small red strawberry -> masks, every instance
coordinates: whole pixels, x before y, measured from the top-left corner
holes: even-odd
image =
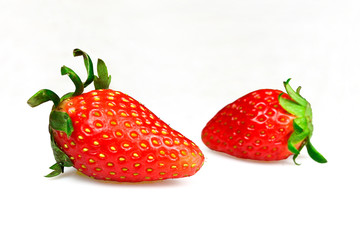
[[[294,161],[305,145],[311,158],[320,163],[324,163],[328,161],[312,146],[310,140],[313,130],[311,105],[299,94],[300,87],[295,91],[289,86],[289,78],[284,84],[287,94],[279,90],[265,89],[255,91],[248,94],[227,105],[216,114],[207,124],[202,132],[202,141],[211,149],[223,152],[241,158],[268,161],[285,159],[294,154]]]
[[[96,179],[131,182],[148,181],[191,176],[197,172],[203,164],[204,157],[198,146],[165,123],[143,105],[129,96],[121,92],[108,89],[111,78],[103,61],[99,58],[97,68],[99,77],[94,76],[92,62],[89,56],[79,49],[74,49],[74,56],[83,56],[88,75],[87,79],[84,84],[77,75],[69,68],[62,66],[61,71],[62,75],[68,75],[76,87],[75,92],[69,93],[60,98],[53,91],[45,89],[41,90],[28,100],[28,104],[33,107],[50,100],[54,103],[50,116],[49,130],[51,137],[51,143],[56,163],[50,167],[53,171],[46,177],[52,177],[58,175],[64,171],[64,167],[74,166],[79,171],[86,175]],[[83,94],[83,89],[94,81],[95,90]]]

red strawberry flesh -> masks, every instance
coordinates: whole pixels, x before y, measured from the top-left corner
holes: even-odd
[[[310,141],[313,131],[311,104],[304,98],[300,94],[301,86],[295,92],[289,84],[291,78],[283,83],[287,93],[278,90],[266,89],[257,90],[246,95],[229,104],[219,111],[207,124],[202,132],[202,141],[211,149],[227,153],[236,157],[265,161],[269,161],[285,159],[292,155],[296,165],[296,159],[305,145],[310,157],[315,161],[319,163],[326,163],[327,161],[314,147]]]
[[[227,105],[214,116],[207,124],[202,133],[202,138],[205,144],[211,149],[228,153],[237,157],[242,158],[261,160],[278,160],[288,158],[292,153],[288,150],[287,141],[293,130],[292,120],[296,117],[286,112],[279,104],[278,97],[282,92],[278,90],[264,89],[250,93]],[[289,98],[285,93],[284,97]]]
[[[203,164],[204,158],[199,148],[191,141],[164,123],[142,104],[122,92],[108,90],[96,90],[65,100],[57,107],[56,111],[64,111],[68,113],[73,123],[74,130],[69,138],[64,132],[53,130],[55,142],[72,160],[74,167],[86,175],[103,180],[128,181],[134,182],[191,176],[197,172]]]

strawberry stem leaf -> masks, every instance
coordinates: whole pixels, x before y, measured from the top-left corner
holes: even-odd
[[[293,101],[302,106],[306,106],[308,103],[309,102],[305,99],[299,94],[301,87],[298,87],[296,92],[293,90],[289,83],[291,79],[290,77],[284,84],[286,91],[288,94],[293,100]]]
[[[61,68],[61,75],[68,75],[74,84],[75,86],[75,92],[73,92],[71,96],[77,96],[83,93],[84,87],[84,85],[81,80],[79,76],[71,69],[65,66],[64,66],[62,67]],[[62,97],[62,101],[64,98],[65,97]]]
[[[53,137],[52,136],[51,145],[56,162],[62,167],[62,173],[63,171],[63,167],[69,167],[73,166],[73,164],[68,156],[59,148],[55,142]]]
[[[280,94],[278,98],[280,105],[288,112],[296,117],[293,121],[294,132],[291,135],[288,140],[288,149],[294,154],[293,161],[298,165],[295,160],[304,146],[306,146],[310,157],[317,162],[321,163],[325,163],[328,161],[311,145],[310,141],[313,131],[312,116],[312,112],[310,103],[304,98],[300,94],[301,87],[298,87],[295,92],[289,83],[291,79],[290,77],[284,84],[287,93],[291,99],[282,98],[283,94]],[[300,144],[299,148],[295,147]]]
[[[55,107],[60,103],[60,99],[58,95],[52,91],[48,89],[42,89],[33,95],[27,102],[31,107],[35,107],[41,104],[50,100],[53,102]]]
[[[71,136],[72,133],[74,129],[72,123],[70,116],[65,112],[56,111],[52,111],[50,115],[50,127],[55,130],[62,131],[66,133],[68,137]]]
[[[73,52],[74,57],[79,56],[83,56],[84,62],[87,72],[88,76],[86,81],[84,83],[84,88],[91,84],[93,82],[95,75],[94,76],[93,64],[91,59],[87,53],[79,49],[74,49]]]
[[[108,89],[111,81],[111,76],[108,75],[108,71],[104,61],[100,59],[98,59],[97,66],[97,72],[99,76],[95,76],[94,82],[95,88],[96,90],[101,89]]]
[[[49,168],[53,170],[50,174],[49,174],[44,177],[54,177],[64,172],[64,167],[69,167],[73,166],[73,164],[70,159],[56,144],[52,134],[51,135],[51,145],[53,152],[54,157],[56,161],[56,163]]]
[[[60,102],[64,101],[66,99],[73,97],[73,92],[70,92],[66,94],[61,97]]]
[[[311,143],[309,140],[306,145],[309,156],[314,160],[319,163],[326,163],[327,161],[323,155],[318,152]]]
[[[289,150],[295,154],[299,154],[300,152],[301,151],[296,148],[296,145],[303,142],[308,136],[309,135],[308,130],[298,131],[295,130],[291,135],[289,138],[288,142],[288,146]]]
[[[299,116],[303,116],[305,111],[304,107],[293,101],[288,99],[286,99],[282,97],[283,93],[281,93],[278,99],[280,104],[285,110],[294,115]]]
[[[45,176],[46,177],[50,178],[53,177],[57,176],[62,173],[63,173],[63,169],[60,164],[56,163],[49,168],[53,170],[53,171]]]
[[[97,78],[97,83],[94,83],[97,89],[108,89],[111,80],[111,76],[108,76],[107,68],[104,62],[99,59],[97,68],[98,70],[99,77],[95,77],[92,61],[88,54],[79,49],[73,49],[73,56],[83,56],[84,62],[88,74],[87,80],[83,83],[78,75],[71,69],[65,66],[61,67],[61,74],[69,76],[75,86],[75,91],[65,94],[61,99],[57,94],[52,91],[47,89],[43,89],[34,94],[27,102],[31,107],[35,107],[43,103],[51,100],[54,103],[53,110],[50,114],[49,125],[51,140],[51,145],[56,162],[56,163],[49,168],[54,171],[45,176],[48,177],[54,177],[64,172],[64,167],[71,167],[73,164],[69,157],[59,148],[55,142],[53,135],[53,130],[61,131],[66,133],[69,138],[74,130],[70,116],[67,113],[56,110],[60,103],[66,99],[83,94],[84,88],[91,84]]]

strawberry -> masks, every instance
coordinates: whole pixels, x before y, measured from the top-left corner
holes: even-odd
[[[185,177],[195,174],[203,165],[204,157],[198,146],[161,120],[153,113],[143,105],[129,96],[121,92],[108,89],[112,76],[108,76],[106,64],[99,58],[97,68],[99,77],[94,75],[92,62],[89,56],[79,49],[74,49],[74,56],[83,56],[88,75],[87,80],[83,83],[75,72],[65,66],[61,68],[62,75],[68,75],[74,83],[76,88],[74,92],[66,94],[60,99],[53,91],[46,89],[41,90],[28,100],[28,104],[33,107],[50,100],[54,103],[50,116],[49,130],[51,138],[51,143],[56,163],[50,167],[53,171],[46,177],[56,176],[64,171],[64,167],[74,166],[79,172],[96,179],[126,182],[136,182]],[[96,89],[83,94],[84,88],[91,84],[93,81]]]
[[[256,160],[267,161],[279,160],[288,158],[290,155],[294,155],[293,159],[296,164],[296,159],[303,147],[306,146],[309,154],[312,159],[320,163],[327,162],[325,158],[314,148],[310,141],[313,132],[312,117],[312,111],[309,102],[300,95],[300,86],[295,92],[289,84],[290,78],[284,84],[287,94],[279,90],[265,89],[257,90],[246,95],[229,104],[219,111],[207,124],[202,132],[202,141],[211,149],[229,154],[236,157]]]

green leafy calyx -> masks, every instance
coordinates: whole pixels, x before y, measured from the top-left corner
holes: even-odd
[[[65,112],[58,109],[58,106],[64,101],[68,99],[82,94],[85,88],[94,82],[95,89],[105,89],[109,88],[111,78],[108,74],[107,68],[104,62],[100,59],[98,59],[97,68],[98,76],[94,76],[93,62],[87,53],[79,49],[74,49],[73,52],[74,57],[79,56],[83,56],[84,63],[87,71],[87,79],[83,83],[79,76],[71,69],[65,66],[61,66],[61,75],[66,75],[71,79],[75,86],[74,92],[64,94],[61,98],[54,92],[48,89],[43,89],[34,94],[27,102],[32,108],[48,101],[52,101],[53,105],[49,120],[49,129],[51,140],[51,145],[56,163],[50,167],[53,171],[45,177],[54,177],[64,172],[64,167],[69,167],[74,166],[69,158],[57,145],[54,140],[53,134],[53,130],[63,131],[69,138],[74,130],[70,116]]]
[[[290,99],[284,98],[282,93],[279,96],[279,102],[282,107],[288,112],[296,117],[293,122],[294,131],[289,138],[288,143],[288,148],[294,155],[293,159],[296,165],[296,159],[300,153],[300,152],[305,145],[310,157],[317,162],[322,163],[326,163],[327,161],[313,146],[310,141],[313,132],[312,115],[312,111],[310,103],[304,98],[300,95],[300,91],[301,87],[298,87],[296,91],[293,90],[289,83],[291,79],[288,79],[284,84],[287,93],[290,97]]]
[[[98,77],[95,77],[94,81],[95,89],[108,89],[111,81],[111,76],[108,75],[108,71],[106,66],[103,60],[99,59],[98,60],[97,67]]]

